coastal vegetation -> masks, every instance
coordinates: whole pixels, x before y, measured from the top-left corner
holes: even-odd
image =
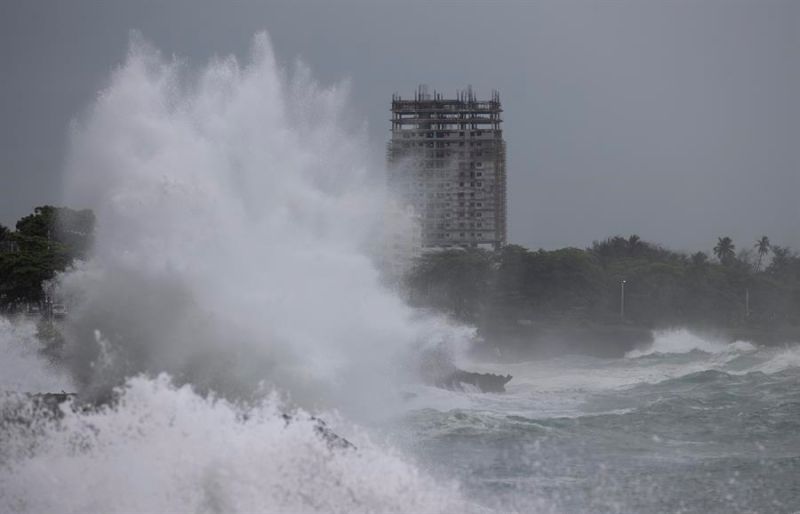
[[[473,324],[486,336],[523,335],[544,327],[567,326],[589,326],[596,332],[606,327],[654,329],[678,326],[752,336],[763,336],[787,330],[797,332],[800,328],[800,256],[789,248],[771,244],[765,235],[755,242],[756,258],[747,250],[736,253],[733,240],[726,236],[719,238],[713,248],[713,258],[703,252],[687,254],[670,250],[633,235],[627,238],[617,236],[593,243],[590,247],[535,251],[516,245],[509,245],[498,251],[475,249],[454,249],[423,254],[405,278],[404,286],[411,304],[445,313],[461,321]]]
[[[91,210],[75,210],[68,208],[45,205],[36,208],[33,213],[18,220],[13,231],[0,224],[0,311],[7,311],[41,303],[45,300],[45,284],[58,272],[64,270],[73,263],[75,259],[83,259],[87,257],[92,245],[95,221],[95,216]]]
[[[687,253],[673,251],[634,235],[627,237],[616,236],[595,242],[589,247],[552,250],[531,250],[518,245],[508,245],[499,250],[457,249],[423,253],[401,284],[411,305],[444,313],[455,319],[475,326],[487,338],[524,340],[554,327],[584,327],[594,341],[602,333],[613,339],[643,331],[677,326],[720,331],[750,339],[783,333],[800,334],[800,255],[786,246],[774,245],[766,235],[744,244],[737,254],[735,242],[728,236],[719,237],[708,252]],[[0,225],[0,313],[41,305],[47,301],[47,282],[78,259],[87,259],[92,246],[95,223],[93,211],[45,205],[17,221],[14,230]]]

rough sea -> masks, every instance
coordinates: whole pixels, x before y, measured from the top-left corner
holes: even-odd
[[[514,374],[505,394],[442,390],[425,386],[406,386],[398,411],[355,425],[332,410],[320,414],[332,429],[355,444],[356,449],[330,447],[318,434],[312,419],[273,394],[248,404],[238,404],[174,385],[167,375],[129,379],[116,406],[75,412],[64,405],[62,420],[51,420],[24,407],[31,399],[19,393],[70,390],[70,379],[39,356],[31,325],[1,322],[3,356],[0,408],[4,415],[0,451],[0,511],[9,512],[373,512],[712,513],[794,513],[800,508],[800,345],[760,348],[745,342],[729,344],[710,342],[683,330],[659,333],[653,346],[616,359],[569,356],[509,365],[470,363],[473,369]],[[284,412],[292,412],[294,421],[286,423]]]
[[[683,330],[657,333],[654,346],[614,359],[573,356],[510,365],[476,366],[484,370],[513,374],[507,394],[455,393],[429,390],[422,394],[407,416],[403,435],[406,447],[439,476],[458,477],[466,496],[500,511],[584,513],[739,512],[800,512],[800,345],[760,348],[744,341],[731,344],[709,341]]]
[[[126,60],[113,70],[96,98],[69,128],[62,205],[93,210],[98,220],[92,257],[57,276],[51,287],[70,309],[58,328],[64,337],[63,348],[43,356],[34,320],[0,320],[0,513],[253,513],[428,513],[507,512],[604,513],[719,512],[790,513],[800,511],[800,351],[797,341],[765,349],[742,341],[729,346],[679,330],[657,334],[654,345],[613,360],[574,356],[504,365],[465,361],[475,330],[409,307],[381,279],[378,263],[386,234],[410,225],[393,214],[382,165],[375,162],[362,126],[350,118],[348,84],[320,85],[301,62],[287,67],[274,54],[267,34],[257,34],[247,60],[220,56],[201,66],[162,53],[134,34]],[[505,394],[442,390],[420,385],[420,355],[445,347],[463,369],[514,375]],[[29,394],[77,392],[74,402],[43,412]],[[347,439],[352,445],[333,445],[325,430]]]

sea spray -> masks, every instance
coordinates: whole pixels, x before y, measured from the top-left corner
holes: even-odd
[[[0,509],[4,512],[337,512],[468,512],[474,509],[461,500],[455,484],[436,483],[394,453],[378,447],[357,429],[351,432],[359,450],[332,447],[317,434],[314,421],[298,410],[289,423],[280,415],[287,408],[273,396],[247,408],[210,396],[199,396],[190,386],[174,387],[165,375],[154,379],[134,378],[127,381],[116,403],[88,411],[74,410],[64,406],[61,418],[23,426],[15,432],[6,432],[0,467]]]
[[[71,379],[56,363],[51,361],[42,351],[44,347],[37,336],[37,326],[32,320],[20,319],[13,321],[0,316],[0,393],[12,392],[19,393],[37,393],[56,392],[73,389],[74,385]]]
[[[355,416],[372,416],[391,406],[397,383],[409,379],[407,363],[421,346],[463,343],[472,332],[439,319],[417,315],[381,283],[370,252],[381,232],[386,195],[375,178],[384,172],[370,166],[365,135],[346,123],[347,87],[321,87],[301,65],[292,72],[278,67],[266,34],[257,35],[248,62],[242,65],[233,57],[215,59],[200,71],[191,71],[185,62],[167,58],[135,36],[127,57],[84,117],[73,125],[65,183],[66,203],[94,209],[98,219],[94,259],[60,278],[61,294],[73,299],[74,306],[66,326],[67,360],[85,399],[100,400],[129,376],[167,372],[177,381],[232,398],[247,398],[264,383],[284,390],[294,401],[309,408],[336,407]]]
[[[626,358],[636,358],[654,354],[672,354],[687,353],[693,351],[699,351],[707,353],[721,353],[731,350],[729,343],[706,336],[702,336],[684,328],[660,330],[653,332],[653,343],[645,348],[631,350],[626,354]],[[744,349],[744,345],[749,345],[750,350],[755,348],[747,343],[741,342],[737,348]]]

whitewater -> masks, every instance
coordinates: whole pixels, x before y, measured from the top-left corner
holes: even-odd
[[[0,512],[634,512],[794,512],[800,509],[800,351],[797,341],[767,348],[745,342],[727,343],[679,329],[654,334],[654,343],[617,358],[567,356],[508,365],[469,361],[474,330],[410,308],[382,281],[377,265],[381,235],[409,221],[387,219],[382,169],[370,161],[364,129],[348,116],[348,84],[320,85],[303,65],[280,66],[265,34],[259,34],[246,61],[220,56],[201,68],[162,53],[134,34],[126,61],[115,69],[91,106],[71,125],[64,179],[64,204],[94,210],[98,220],[94,257],[59,276],[55,287],[70,302],[70,314],[59,326],[66,340],[61,357],[54,359],[40,352],[34,320],[0,320]],[[514,375],[505,395],[443,390],[421,385],[418,359],[430,348],[445,349],[463,368]],[[77,392],[72,405],[62,405],[58,416],[37,416],[28,393]],[[319,419],[353,446],[334,446],[319,433]]]

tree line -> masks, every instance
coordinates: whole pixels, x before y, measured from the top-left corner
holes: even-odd
[[[800,326],[800,256],[790,248],[771,244],[765,235],[739,254],[731,237],[719,237],[711,255],[700,251],[690,255],[670,250],[632,234],[629,238],[617,236],[593,243],[591,247],[533,251],[518,245],[508,245],[497,251],[474,249],[452,249],[422,254],[404,280],[403,286],[412,304],[439,311],[488,331],[498,326],[587,322],[606,325],[623,323],[652,328],[681,325],[714,328]],[[622,307],[624,286],[624,314]]]
[[[402,285],[410,302],[415,306],[437,310],[487,331],[500,326],[587,322],[609,325],[622,323],[652,328],[677,325],[707,327],[753,327],[800,326],[800,255],[789,247],[774,245],[765,235],[738,252],[731,237],[719,237],[711,253],[678,253],[634,235],[627,238],[617,236],[593,243],[590,247],[535,251],[513,244],[496,251],[476,249],[451,249],[423,254],[404,278]],[[77,260],[87,258],[93,243],[95,217],[92,211],[45,205],[17,221],[14,230],[0,225],[0,310],[8,311],[23,304],[40,303],[45,299],[44,284]],[[624,281],[624,314],[621,307]]]
[[[91,210],[74,210],[69,208],[46,205],[35,208],[33,213],[18,220],[14,231],[0,224],[0,311],[13,310],[23,305],[37,304],[43,302],[45,294],[44,284],[72,264],[74,260],[87,258],[92,246],[95,223],[95,216]]]

